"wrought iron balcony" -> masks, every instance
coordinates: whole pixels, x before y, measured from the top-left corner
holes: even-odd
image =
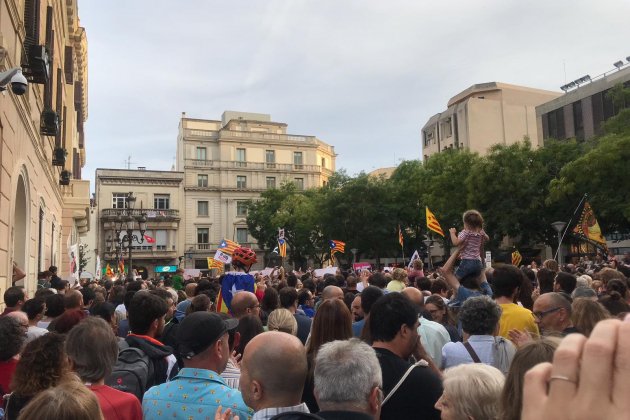
[[[130,214],[135,217],[140,216],[141,213],[145,214],[148,224],[153,220],[179,220],[179,211],[174,209],[103,209],[101,212],[101,219],[111,220],[116,218],[120,215],[128,215]]]

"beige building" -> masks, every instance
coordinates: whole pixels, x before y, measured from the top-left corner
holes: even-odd
[[[85,163],[85,143],[83,125],[87,118],[87,41],[84,28],[80,27],[76,0],[7,0],[0,2],[0,72],[8,72],[19,67],[28,80],[28,86],[21,95],[14,93],[14,87],[10,82],[0,97],[0,294],[12,283],[12,266],[14,262],[26,272],[26,279],[16,284],[24,285],[31,296],[36,287],[37,273],[53,265],[59,266],[60,277],[69,277],[68,245],[79,242],[79,236],[89,230],[89,181],[81,180],[81,169]]]
[[[542,137],[539,136],[536,119],[536,106],[549,101],[561,95],[560,93],[495,82],[474,85],[451,98],[447,105],[447,110],[431,117],[421,130],[424,160],[433,154],[452,148],[464,148],[483,155],[495,144],[511,144],[521,141],[527,136],[535,147],[542,145]]]
[[[185,266],[189,268],[207,268],[207,257],[213,256],[221,239],[228,239],[256,249],[262,265],[262,252],[247,230],[245,201],[258,198],[263,191],[279,187],[286,182],[294,182],[299,189],[305,189],[324,186],[335,170],[335,156],[334,148],[313,136],[287,134],[287,124],[272,121],[270,115],[225,111],[220,121],[189,118],[182,114],[177,145],[177,171],[184,171],[185,211]]]
[[[129,251],[116,252],[116,221],[119,216],[129,215],[127,196],[130,191],[136,199],[134,207],[131,211],[132,216],[146,215],[147,221],[147,229],[142,243],[133,242],[132,255],[133,267],[145,278],[158,277],[162,270],[156,273],[156,267],[170,266],[172,268],[179,265],[183,250],[183,233],[180,224],[184,201],[183,187],[184,173],[171,171],[153,171],[138,167],[138,170],[110,169],[97,169],[95,179],[95,203],[94,214],[98,216],[95,250],[100,255],[102,268],[109,264],[114,271],[122,258],[127,268],[129,264]],[[142,239],[137,222],[132,233],[138,238]],[[113,240],[110,246],[108,239]]]

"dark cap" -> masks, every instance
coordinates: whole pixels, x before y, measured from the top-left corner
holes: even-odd
[[[238,320],[233,318],[224,320],[219,314],[202,311],[194,312],[184,318],[179,325],[177,335],[177,340],[179,344],[179,351],[181,356],[185,359],[189,359],[202,352],[224,335],[227,331],[235,329],[238,325]]]

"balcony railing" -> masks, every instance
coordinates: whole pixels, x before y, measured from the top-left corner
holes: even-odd
[[[179,219],[179,211],[174,209],[103,209],[101,212],[101,217],[106,219],[111,218],[115,218],[120,215],[126,215],[130,214],[135,217],[143,213],[146,217],[149,222],[153,219]]]
[[[276,163],[256,162],[230,161],[198,160],[200,159],[185,159],[185,165],[189,167],[211,168],[220,169],[236,169],[259,170],[268,170],[274,172],[282,171],[285,172],[313,172],[318,173],[322,171],[321,166],[317,165],[291,164]]]
[[[193,253],[198,251],[204,253],[210,253],[214,254],[218,248],[219,242],[215,243],[204,243],[186,244],[185,247],[186,252],[192,251]],[[243,247],[247,247],[255,250],[259,248],[256,243],[239,243]]]
[[[160,259],[171,258],[176,258],[178,255],[177,251],[173,250],[143,249],[138,249],[135,245],[132,251],[133,259],[147,259],[156,258]],[[115,251],[104,251],[104,259],[109,260],[113,260],[117,257]],[[128,251],[125,251],[121,256],[127,259]]]

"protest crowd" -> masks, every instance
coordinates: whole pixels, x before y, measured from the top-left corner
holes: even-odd
[[[441,268],[425,267],[419,258],[406,267],[386,272],[380,269],[340,270],[319,276],[312,270],[249,272],[257,257],[251,249],[240,247],[232,251],[231,271],[214,277],[144,280],[131,276],[79,282],[75,288],[57,276],[55,267],[41,274],[35,296],[29,296],[17,285],[4,291],[5,310],[0,316],[0,412],[5,420],[62,419],[340,419],[475,419],[601,419],[626,418],[630,410],[630,321],[624,321],[630,310],[630,254],[613,258],[583,258],[573,264],[559,264],[554,260],[530,261],[520,266],[500,264],[487,268],[479,256],[486,238],[480,214],[466,212],[463,232],[450,231],[455,249]]]

